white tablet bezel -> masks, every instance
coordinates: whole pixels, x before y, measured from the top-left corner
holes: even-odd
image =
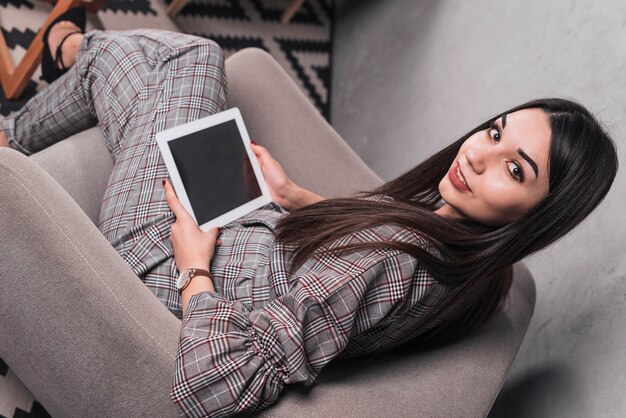
[[[170,150],[168,142],[190,134],[231,120],[235,121],[252,167],[261,191],[261,196],[250,201],[199,226],[204,231],[227,224],[272,201],[271,196],[256,157],[251,148],[249,135],[246,129],[239,109],[235,107],[216,114],[212,115],[156,133],[156,139],[171,180],[172,184],[181,203],[198,224],[197,218],[192,208],[186,191]]]

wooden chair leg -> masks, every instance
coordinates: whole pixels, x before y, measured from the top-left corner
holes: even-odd
[[[281,23],[284,24],[288,24],[293,17],[301,6],[302,6],[305,0],[292,0],[291,2],[283,12],[282,16],[281,17]]]
[[[5,80],[10,80],[11,75],[14,73],[15,69],[4,37],[2,31],[0,31],[0,81],[4,87]],[[6,88],[5,90],[5,96],[6,94]]]
[[[167,9],[167,12],[170,17],[175,17],[186,5],[189,1],[190,0],[173,0],[170,4]]]
[[[78,5],[81,0],[58,0],[53,9],[27,50],[24,56],[16,68],[14,67],[4,38],[0,32],[0,81],[6,98],[11,99],[17,99],[22,93],[36,69],[40,65],[43,48],[43,34],[52,21],[69,9]]]

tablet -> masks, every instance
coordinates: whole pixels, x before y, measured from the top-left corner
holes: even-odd
[[[207,231],[212,228],[222,226],[235,220],[262,206],[271,202],[270,193],[257,160],[250,146],[250,140],[240,112],[236,107],[222,112],[159,132],[155,136],[174,188],[181,203],[193,217],[202,230]]]

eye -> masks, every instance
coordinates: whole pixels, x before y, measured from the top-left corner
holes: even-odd
[[[507,163],[508,169],[512,177],[517,181],[522,182],[523,180],[523,171],[520,166],[516,162],[512,161],[508,162]]]
[[[500,133],[498,129],[495,125],[493,125],[489,128],[488,133],[489,135],[496,143],[500,141]]]

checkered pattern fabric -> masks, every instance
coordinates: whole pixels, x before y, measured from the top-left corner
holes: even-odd
[[[191,298],[182,326],[172,397],[182,415],[220,417],[273,404],[286,383],[312,383],[323,367],[337,356],[350,357],[388,349],[417,334],[424,309],[444,292],[415,258],[396,250],[384,249],[354,251],[342,254],[311,257],[294,275],[287,275],[295,248],[274,238],[276,223],[288,212],[274,201],[224,226],[210,266],[216,291],[199,293]],[[203,38],[166,32],[142,30],[125,32],[88,32],[72,70],[29,101],[27,105],[1,123],[13,147],[29,154],[99,122],[114,160],[114,168],[106,190],[100,216],[99,229],[151,291],[174,314],[181,318],[181,300],[175,288],[176,271],[169,234],[174,218],[166,202],[160,180],[168,175],[155,141],[156,132],[218,112],[226,106],[225,78],[222,52],[216,44]],[[382,239],[425,243],[421,237],[400,227],[387,225],[367,229],[338,240],[333,246]],[[375,196],[367,199],[392,199],[388,196]]]
[[[182,414],[191,417],[220,417],[265,407],[275,402],[285,384],[312,384],[324,366],[337,357],[353,357],[390,349],[419,333],[425,308],[442,296],[444,290],[413,257],[399,251],[386,249],[352,251],[339,255],[313,256],[290,277],[287,273],[295,248],[274,239],[275,224],[287,211],[273,202],[226,226],[221,236],[222,245],[217,248],[211,266],[216,292],[204,292],[192,296],[183,322],[174,385],[171,395]],[[421,238],[399,227],[384,225],[351,234],[333,243],[333,247],[351,243],[386,239],[425,244]],[[372,200],[391,197],[376,195]]]
[[[226,103],[226,79],[224,71],[222,50],[213,42],[204,38],[177,33],[153,30],[135,31],[95,31],[87,33],[77,56],[77,62],[69,72],[32,98],[22,109],[6,118],[2,124],[11,146],[28,155],[98,123],[106,139],[107,146],[113,156],[114,166],[101,207],[99,228],[108,240],[155,295],[178,317],[182,317],[181,300],[172,278],[177,274],[168,232],[175,219],[167,204],[161,181],[168,176],[155,139],[157,132],[224,110]]]

